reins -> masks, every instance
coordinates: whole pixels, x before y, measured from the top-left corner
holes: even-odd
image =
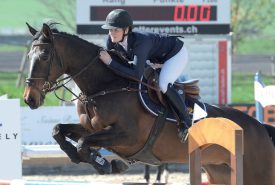
[[[89,96],[87,96],[82,93],[78,95],[77,95],[65,85],[75,78],[88,69],[92,63],[94,63],[98,58],[99,60],[99,55],[100,51],[104,48],[99,48],[97,55],[83,68],[79,71],[73,75],[70,75],[55,81],[49,81],[48,79],[49,77],[53,59],[56,52],[55,49],[52,38],[51,43],[44,43],[34,44],[33,46],[49,45],[50,44],[52,46],[51,50],[51,54],[49,58],[50,63],[49,61],[48,75],[45,77],[31,77],[26,79],[26,83],[30,85],[31,87],[33,79],[34,80],[46,80],[41,91],[37,88],[41,95],[44,96],[49,92],[54,92],[56,98],[64,102],[72,102],[78,99],[81,103],[86,104],[89,102],[94,102],[94,98],[110,94],[121,92],[133,92],[144,91],[137,88],[126,87],[115,89],[109,90],[105,90],[101,91]],[[72,94],[75,98],[69,101],[59,97],[56,92],[60,87],[63,87]],[[160,91],[160,89],[152,86],[138,79],[132,77],[128,77],[129,80],[132,80],[147,87],[156,91]],[[63,82],[65,83],[60,83]]]
[[[67,87],[65,85],[78,76],[83,72],[88,69],[91,64],[99,58],[99,57],[98,53],[97,56],[83,68],[80,71],[73,75],[65,77],[53,83],[57,85],[55,87],[51,87],[48,92],[54,91],[55,96],[60,100],[66,102],[67,102],[67,101],[61,98],[56,94],[56,90],[57,90],[62,87],[63,87],[68,91],[74,96],[77,97],[73,99],[69,102],[76,101],[74,100],[79,99],[79,96],[77,95]],[[60,84],[62,82],[66,80],[68,79],[70,79],[64,83]],[[59,84],[61,85],[58,85]]]
[[[56,90],[62,87],[63,87],[72,94],[75,98],[69,101],[72,102],[78,99],[79,101],[80,99],[81,103],[85,104],[89,102],[94,102],[94,98],[99,97],[97,96],[102,96],[115,93],[122,92],[137,92],[141,91],[146,92],[143,90],[141,90],[128,87],[118,88],[120,89],[105,90],[101,91],[89,96],[87,96],[82,93],[81,93],[78,95],[77,95],[67,87],[65,85],[70,81],[78,76],[83,72],[89,68],[90,64],[91,64],[100,57],[98,53],[97,56],[87,65],[83,68],[77,73],[71,76],[68,76],[59,80],[56,82],[54,83],[58,86],[54,87],[52,87],[48,92],[54,91],[55,97],[62,101],[67,102],[69,102],[62,98],[61,98],[56,94]],[[148,84],[136,79],[133,79],[136,81],[148,87],[149,88],[157,90],[155,87],[151,86]],[[62,84],[58,85],[60,82],[67,80],[68,78],[69,80]],[[99,53],[100,51],[103,48],[100,48]]]

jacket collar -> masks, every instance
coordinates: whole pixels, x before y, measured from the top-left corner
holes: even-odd
[[[125,51],[128,51],[128,36],[125,36],[123,41],[118,43],[120,45],[124,48]]]
[[[127,44],[127,51],[133,50],[132,49],[134,41],[134,36],[132,31],[129,35],[128,33]]]

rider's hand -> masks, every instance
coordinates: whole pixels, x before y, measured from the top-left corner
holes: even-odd
[[[103,50],[101,51],[100,52],[99,57],[103,63],[107,64],[105,65],[110,65],[110,64],[112,60],[111,56],[109,55],[107,51]]]

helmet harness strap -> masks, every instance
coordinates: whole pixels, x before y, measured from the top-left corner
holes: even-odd
[[[128,33],[125,33],[127,28],[123,28],[123,33],[124,31],[122,38],[119,42],[123,42],[126,35],[127,37],[129,33],[129,30]]]

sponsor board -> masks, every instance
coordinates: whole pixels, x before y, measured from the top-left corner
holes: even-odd
[[[0,173],[0,179],[5,179],[9,180],[17,178],[21,178],[22,174],[21,150],[21,138],[20,115],[20,108],[19,99],[8,99],[6,100],[0,100],[0,146],[1,150],[0,155],[0,162],[1,166]]]

